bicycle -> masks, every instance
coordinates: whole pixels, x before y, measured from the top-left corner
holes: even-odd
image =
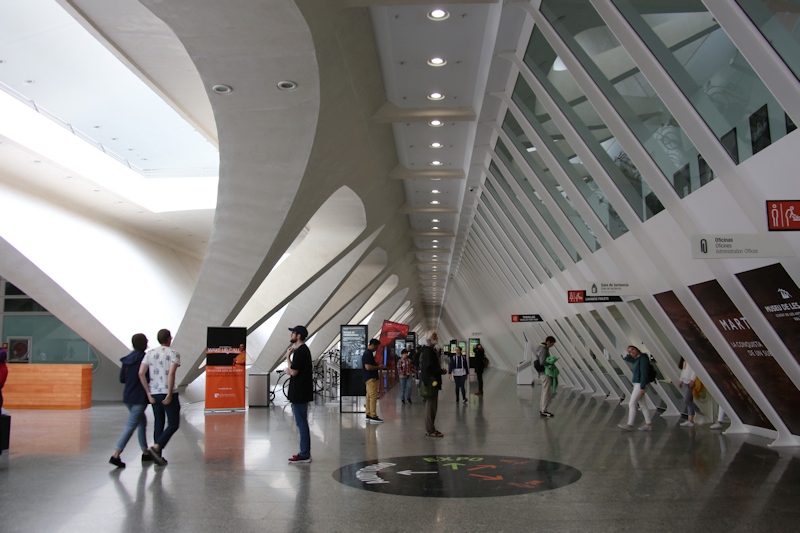
[[[276,391],[280,388],[284,395],[284,397],[288,399],[289,382],[290,378],[289,374],[285,372],[286,371],[282,369],[275,371],[280,375],[274,387],[270,390],[269,397],[270,403],[274,402],[276,395]]]

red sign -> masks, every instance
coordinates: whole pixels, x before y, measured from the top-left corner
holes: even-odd
[[[800,200],[789,201],[785,200],[771,200],[766,202],[768,219],[768,227],[769,231],[800,231]]]
[[[585,303],[585,290],[568,290],[568,303]]]

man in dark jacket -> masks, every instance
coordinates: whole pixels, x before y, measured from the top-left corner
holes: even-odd
[[[428,344],[422,351],[420,364],[421,366],[421,381],[430,388],[432,392],[430,396],[426,398],[425,405],[425,414],[426,436],[441,438],[444,435],[435,429],[435,421],[438,405],[438,393],[441,388],[441,382],[442,370],[435,347],[438,341],[438,336],[436,332],[432,332],[428,338]]]
[[[142,462],[153,461],[148,452],[148,446],[146,436],[146,428],[147,424],[145,410],[148,404],[148,397],[139,377],[138,372],[148,344],[148,340],[144,334],[138,333],[132,336],[133,351],[121,359],[122,366],[120,372],[119,379],[124,385],[123,400],[129,411],[128,421],[116,445],[115,450],[108,462],[119,468],[125,468],[125,464],[120,458],[121,453],[132,435],[134,430],[138,430],[138,438],[140,447],[142,451]]]

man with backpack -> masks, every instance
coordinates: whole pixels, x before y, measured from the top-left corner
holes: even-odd
[[[629,411],[627,424],[618,424],[619,428],[626,431],[632,431],[637,409],[637,403],[641,409],[645,419],[645,425],[639,427],[639,431],[652,431],[652,413],[647,405],[645,395],[646,388],[650,382],[655,380],[654,373],[648,356],[644,354],[635,346],[629,346],[627,350],[628,355],[624,356],[624,360],[633,364],[632,381],[634,385],[629,404]]]

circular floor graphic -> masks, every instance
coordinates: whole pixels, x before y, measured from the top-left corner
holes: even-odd
[[[344,466],[333,473],[333,477],[341,483],[359,489],[395,495],[454,498],[495,497],[534,493],[556,489],[576,482],[582,476],[579,470],[567,465],[551,461],[509,456],[481,455],[451,455],[445,456],[434,455],[430,456],[407,456],[360,462]]]

